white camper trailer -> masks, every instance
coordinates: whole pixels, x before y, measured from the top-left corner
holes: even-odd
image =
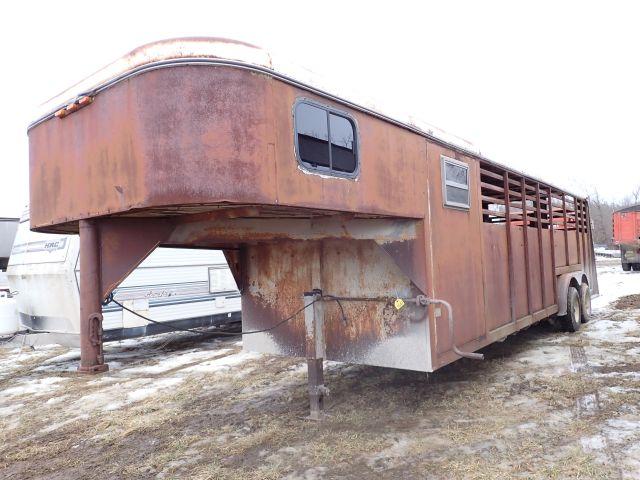
[[[240,294],[222,252],[215,250],[158,248],[140,264],[114,292],[114,298],[126,307],[163,324],[150,323],[112,303],[103,307],[104,340],[109,341],[172,331],[167,327],[194,328],[226,324],[240,321]],[[15,293],[21,330],[51,334],[54,342],[75,346],[79,345],[79,237],[74,235],[41,234],[29,230],[29,215],[27,210],[21,219],[7,270],[9,284]]]
[[[0,217],[0,271],[4,271],[6,268],[18,226],[18,218],[10,218]]]

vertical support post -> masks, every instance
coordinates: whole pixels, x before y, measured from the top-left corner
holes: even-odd
[[[523,237],[523,244],[525,264],[525,278],[526,284],[527,306],[527,311],[530,316],[533,313],[531,304],[531,289],[530,268],[529,247],[528,234],[529,218],[526,201],[526,189],[525,178],[522,176],[520,180],[521,184],[521,199],[522,215]]]
[[[579,201],[580,207],[580,218],[579,235],[582,246],[582,261],[583,269],[585,269],[588,261],[587,256],[587,247],[585,241],[585,234],[586,230],[585,219],[586,212],[585,211],[585,203],[584,199]]]
[[[553,288],[554,304],[557,300],[557,294],[556,275],[555,268],[556,270],[555,247],[554,233],[555,223],[555,217],[553,207],[553,193],[551,187],[548,187],[547,194],[548,192],[548,200],[549,218],[550,222],[549,226],[551,254],[551,274]]]
[[[307,362],[308,370],[308,384],[310,404],[310,419],[315,420],[320,420],[322,412],[324,408],[324,398],[327,390],[324,385],[323,364],[325,353],[323,325],[323,307],[320,301],[322,295],[317,291],[312,292],[306,292],[303,296],[303,305],[308,305],[314,302],[311,306],[305,309],[304,320],[305,318],[306,343]]]
[[[563,191],[562,196],[562,200],[563,222],[564,233],[565,251],[565,255],[566,261],[565,265],[568,266],[570,265],[569,250],[568,227],[568,222],[566,204],[566,195]]]
[[[506,237],[507,248],[508,266],[509,289],[510,299],[510,309],[512,322],[515,322],[516,318],[515,309],[515,289],[514,282],[512,242],[511,235],[511,222],[509,184],[509,173],[505,171],[504,174],[504,185],[505,207]]]
[[[80,341],[81,357],[78,372],[91,374],[108,371],[108,365],[104,363],[102,336],[102,310],[100,290],[101,286],[100,248],[98,227],[95,220],[79,220],[80,244]]]
[[[574,203],[574,223],[576,231],[577,260],[577,263],[582,264],[582,257],[580,239],[580,227],[579,223],[580,221],[579,204],[579,200],[575,196],[573,197]]]
[[[541,301],[542,309],[546,307],[545,301],[546,293],[546,282],[545,278],[544,257],[542,234],[542,208],[539,182],[537,182],[535,188],[536,208],[537,230],[538,242],[539,256],[540,278],[542,302]]]

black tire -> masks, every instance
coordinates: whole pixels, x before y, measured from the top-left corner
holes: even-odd
[[[630,271],[631,269],[631,264],[627,263],[622,263],[622,267],[623,271]]]
[[[582,282],[580,289],[580,300],[581,322],[586,323],[592,319],[591,297],[590,288],[588,284]]]
[[[565,331],[572,332],[576,332],[580,329],[581,323],[581,318],[580,295],[578,291],[575,287],[571,286],[568,288],[567,299],[567,312],[565,316],[561,317],[561,320]]]
[[[635,271],[640,271],[640,264],[636,263],[632,264],[631,265],[631,266],[634,272]]]

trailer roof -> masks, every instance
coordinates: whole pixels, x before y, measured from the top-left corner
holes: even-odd
[[[184,37],[153,42],[137,48],[42,104],[33,115],[34,121],[29,125],[28,130],[53,117],[56,111],[84,96],[93,96],[119,82],[148,71],[182,65],[225,65],[262,72],[345,105],[402,127],[443,144],[448,147],[471,155],[516,175],[523,176],[578,198],[567,190],[505,166],[482,156],[478,148],[468,141],[421,120],[388,107],[382,108],[380,103],[369,98],[363,98],[361,93],[345,90],[344,86],[333,85],[307,69],[272,54],[252,44],[218,37]]]
[[[265,69],[271,74],[279,74],[297,82],[325,92],[332,92],[336,96],[355,99],[357,103],[377,112],[385,111],[390,118],[395,118],[424,132],[477,154],[477,148],[470,142],[427,123],[396,112],[389,112],[389,108],[382,108],[370,99],[363,98],[358,92],[345,92],[344,86],[332,85],[313,72],[274,55],[257,46],[239,41],[214,37],[189,37],[163,40],[147,44],[132,51],[47,101],[39,107],[34,116],[36,119],[29,128],[51,116],[55,111],[83,95],[103,89],[122,79],[127,78],[139,70],[146,71],[152,68],[161,68],[183,63],[191,63],[200,60],[235,62]]]
[[[636,212],[640,212],[640,203],[634,205],[628,206],[617,210],[613,213],[619,213]]]

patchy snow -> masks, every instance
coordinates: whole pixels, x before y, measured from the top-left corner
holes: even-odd
[[[537,368],[551,368],[559,373],[568,369],[571,363],[570,358],[567,354],[567,348],[564,346],[546,346],[541,348],[528,350],[515,357],[515,360],[528,367],[534,366]],[[535,375],[535,372],[529,372],[530,374]]]
[[[580,439],[581,447],[587,452],[591,452],[595,451],[602,450],[607,447],[606,438],[602,435],[598,434],[590,437],[584,437]]]
[[[62,402],[69,397],[67,396],[69,395],[59,395],[61,396],[52,397],[48,399],[45,403],[45,404],[50,405],[56,405]]]
[[[619,418],[607,420],[606,426],[603,430],[606,434],[608,439],[614,443],[619,444],[623,444],[633,437],[637,437],[640,433],[640,420],[636,419]]]
[[[403,461],[407,454],[408,449],[415,443],[415,441],[404,436],[397,436],[393,440],[391,446],[372,455],[365,459],[367,464],[373,471],[379,472],[393,468]]]
[[[70,349],[69,351],[59,355],[49,358],[41,363],[44,365],[49,365],[59,363],[63,363],[68,362],[75,361],[80,359],[80,349]]]
[[[640,293],[640,272],[624,272],[619,264],[614,265],[598,265],[598,282],[600,295],[592,300],[592,308],[597,311],[606,307],[612,302],[623,296]]]
[[[72,423],[82,420],[87,420],[90,414],[84,413],[77,416],[58,422],[51,424],[41,430],[41,433],[48,433],[58,429]]]
[[[175,386],[180,383],[185,379],[182,378],[175,377],[171,378],[168,378],[156,381],[152,385],[132,391],[127,393],[127,397],[130,402],[134,402],[143,400],[157,393],[159,390]]]
[[[589,338],[618,343],[635,343],[640,342],[640,324],[635,320],[614,321],[606,319],[601,319],[597,321],[589,323],[587,327],[588,329],[584,334]]]
[[[621,254],[619,249],[609,249],[602,247],[597,247],[593,249],[595,250],[594,251],[597,256],[602,256],[612,258],[620,258]]]
[[[36,396],[52,392],[60,388],[59,384],[69,379],[62,377],[48,377],[40,379],[25,381],[20,385],[8,388],[0,392],[0,400],[4,397],[12,397],[26,395]]]
[[[0,417],[4,417],[9,416],[13,414],[24,406],[24,404],[22,403],[15,403],[4,407],[0,407]]]
[[[164,373],[190,364],[207,360],[213,357],[219,357],[228,353],[231,349],[226,348],[212,351],[210,350],[194,350],[187,352],[182,352],[178,354],[169,356],[161,360],[154,365],[128,368],[127,373],[156,374]]]
[[[216,372],[227,371],[233,367],[241,364],[247,361],[256,359],[261,357],[262,354],[251,352],[243,352],[245,351],[235,354],[229,355],[209,361],[187,368],[182,371],[187,372],[212,373]]]

